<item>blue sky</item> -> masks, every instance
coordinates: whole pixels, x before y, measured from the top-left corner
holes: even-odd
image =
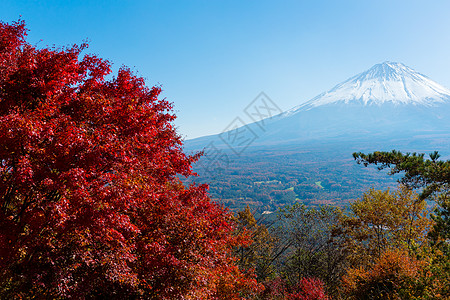
[[[450,89],[450,1],[359,1],[263,1],[206,0],[200,1],[143,0],[125,1],[40,1],[2,0],[0,4],[1,21],[8,22],[23,18],[29,29],[29,41],[40,46],[53,45],[62,46],[81,42],[88,38],[90,46],[87,52],[96,54],[111,61],[115,71],[122,65],[130,66],[151,85],[160,84],[164,90],[163,96],[174,103],[179,133],[186,138],[219,133],[237,116],[244,117],[243,109],[263,90],[281,109],[286,110],[306,101],[338,83],[383,61],[397,61],[406,64]]]

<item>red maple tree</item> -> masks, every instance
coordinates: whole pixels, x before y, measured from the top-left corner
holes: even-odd
[[[105,78],[111,71],[109,62],[94,55],[81,55],[87,45],[62,48],[38,48],[26,42],[26,30],[23,20],[10,24],[0,22],[0,297],[77,298],[109,298],[212,299],[216,298],[237,299],[257,290],[258,286],[252,274],[243,274],[235,265],[230,249],[243,239],[231,234],[233,230],[229,213],[209,200],[205,185],[184,187],[177,176],[193,176],[191,165],[199,156],[186,156],[182,150],[182,141],[171,124],[175,117],[171,112],[171,103],[157,98],[161,91],[159,87],[148,88],[143,80],[123,66],[110,81]]]

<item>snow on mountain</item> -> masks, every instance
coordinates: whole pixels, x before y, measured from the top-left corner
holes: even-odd
[[[309,101],[294,108],[284,113],[284,116],[288,116],[297,112],[302,111],[309,110],[315,107],[336,103],[354,104],[358,103],[366,105],[380,105],[386,103],[397,105],[407,104],[431,106],[450,101],[450,90],[433,81],[426,76],[419,73],[401,63],[391,62],[385,62],[376,65],[364,72],[352,77],[336,86],[330,90],[317,96]]]

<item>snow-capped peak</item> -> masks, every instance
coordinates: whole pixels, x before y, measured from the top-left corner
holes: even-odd
[[[368,70],[353,77],[339,84],[330,90],[317,96],[309,101],[290,110],[284,114],[289,115],[301,110],[308,110],[315,107],[333,103],[360,103],[366,105],[380,105],[386,103],[391,103],[395,105],[407,104],[431,106],[448,101],[450,101],[450,90],[433,81],[426,76],[419,73],[401,63],[391,62],[384,62],[374,66]]]

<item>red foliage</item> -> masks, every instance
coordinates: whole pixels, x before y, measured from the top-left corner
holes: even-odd
[[[275,299],[298,300],[326,300],[330,299],[325,292],[325,288],[324,284],[321,280],[314,278],[302,278],[295,285],[289,286],[286,281],[281,278],[275,278],[264,283],[265,289],[263,293],[261,294],[263,299]]]
[[[295,287],[295,292],[288,294],[287,299],[292,300],[325,300],[329,299],[325,292],[324,288],[324,284],[321,280],[313,278],[302,278],[298,283],[296,289]]]
[[[242,274],[235,265],[230,251],[237,238],[231,235],[230,215],[207,197],[206,186],[183,187],[177,175],[192,176],[191,164],[197,157],[183,154],[181,140],[172,126],[171,104],[158,98],[160,87],[147,88],[143,79],[135,76],[126,68],[121,68],[116,77],[110,80],[104,79],[110,72],[110,63],[92,55],[79,56],[88,45],[59,49],[38,49],[25,41],[26,31],[23,21],[11,25],[0,22],[0,296],[7,298],[13,295],[26,298],[35,295],[45,297],[150,298],[185,298],[202,299],[220,297],[223,292],[230,299],[237,298],[247,291],[251,292],[257,285],[251,274]]]
[[[288,287],[286,281],[283,279],[279,277],[270,280],[266,280],[264,283],[264,290],[262,294],[262,298],[265,299],[284,299],[287,292]]]

